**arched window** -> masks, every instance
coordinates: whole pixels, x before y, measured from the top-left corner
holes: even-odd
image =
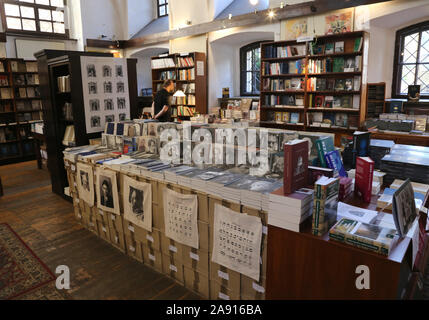
[[[408,96],[408,85],[420,85],[421,98],[429,98],[429,20],[397,31],[396,38],[395,52],[394,69],[392,88],[392,96],[398,98]]]
[[[265,41],[260,41],[245,46],[240,49],[240,96],[256,96],[260,94],[260,77],[261,57],[261,53],[260,44]]]

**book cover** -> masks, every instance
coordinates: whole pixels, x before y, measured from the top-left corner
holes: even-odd
[[[417,216],[416,206],[415,201],[415,194],[410,179],[407,179],[395,192],[393,196],[393,208],[392,212],[394,219],[395,225],[398,232],[401,237],[405,236],[408,232],[413,224]]]
[[[335,42],[335,53],[343,53],[344,51],[344,41],[337,41],[339,42]]]
[[[353,79],[349,78],[351,79],[346,79],[345,82],[344,89],[347,91],[353,91]]]
[[[343,218],[331,229],[329,235],[330,239],[348,244],[357,247],[384,255],[388,256],[393,245],[396,232],[396,230],[387,228],[383,228],[379,226],[356,221],[347,218]]]
[[[408,101],[419,101],[420,97],[420,93],[421,87],[420,85],[410,85],[408,88]]]
[[[325,46],[325,54],[333,54],[334,52],[334,43],[327,43]]]
[[[355,39],[354,48],[354,52],[360,52],[362,48],[362,45],[363,41],[362,37],[360,37]]]
[[[355,193],[363,199],[367,203],[371,203],[374,167],[375,163],[370,158],[366,157],[357,157],[356,162],[355,185]]]
[[[327,136],[316,141],[316,145],[319,159],[321,164],[321,167],[326,168],[327,168],[327,164],[325,159],[325,155],[330,152],[335,150],[333,138]]]
[[[308,179],[308,183],[309,185],[313,185],[323,176],[330,178],[334,177],[334,170],[329,168],[325,168],[313,166],[309,166],[308,169],[309,178]]]
[[[290,123],[294,124],[299,123],[299,119],[300,115],[299,113],[291,113],[290,116]]]
[[[365,157],[369,156],[370,138],[371,133],[369,132],[360,132],[358,131],[354,133],[353,138],[353,167],[355,167],[356,163],[356,158],[359,157]],[[349,120],[349,125],[351,125],[350,122]]]
[[[334,97],[332,96],[325,96],[324,107],[327,108],[333,108]]]
[[[285,194],[290,194],[297,190],[307,186],[308,170],[308,164],[309,148],[308,141],[300,140],[294,140],[284,145],[284,190]]]
[[[345,89],[345,80],[343,79],[337,79],[335,82],[335,91],[344,91]]]
[[[337,150],[329,152],[325,155],[325,159],[329,168],[334,170],[334,175],[337,176],[344,177],[348,177],[348,175],[343,165],[342,159],[340,154],[338,150]]]
[[[403,101],[390,101],[390,113],[401,113],[403,109]]]
[[[324,107],[325,96],[321,95],[317,95],[316,97],[315,95],[315,99],[314,106],[316,108],[320,108]]]
[[[336,73],[343,72],[344,72],[344,58],[334,58],[333,61],[333,71],[331,72],[338,72]]]

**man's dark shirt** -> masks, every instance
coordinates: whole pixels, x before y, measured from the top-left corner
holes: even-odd
[[[154,99],[155,107],[155,116],[162,110],[165,105],[169,106],[169,99],[170,95],[167,90],[163,88],[158,92],[156,94]],[[157,119],[161,122],[170,122],[171,120],[171,108],[169,108],[169,110]]]

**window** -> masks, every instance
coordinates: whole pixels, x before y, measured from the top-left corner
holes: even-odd
[[[168,0],[157,0],[158,4],[158,15],[159,19],[161,17],[167,16],[169,13]]]
[[[260,94],[260,78],[261,56],[261,51],[260,46],[261,42],[257,42],[245,46],[240,49],[240,92],[241,96],[255,96]]]
[[[396,37],[396,45],[395,60],[392,92],[395,97],[405,97],[408,93],[408,85],[421,85],[421,97],[429,98],[429,21],[427,21],[398,31]]]
[[[64,19],[64,0],[7,0],[2,2],[3,23],[6,31],[11,32],[46,34],[55,34],[65,36],[66,34]]]

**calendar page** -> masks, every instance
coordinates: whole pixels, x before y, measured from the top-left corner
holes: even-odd
[[[167,237],[177,242],[191,247],[197,249],[199,248],[198,219],[198,202],[197,195],[187,195],[181,194],[167,188],[164,188],[163,194],[165,226],[165,233]]]
[[[247,276],[257,281],[260,281],[260,256],[262,236],[262,223],[260,218],[238,213],[216,203],[214,217],[214,232],[212,261],[218,264]]]

